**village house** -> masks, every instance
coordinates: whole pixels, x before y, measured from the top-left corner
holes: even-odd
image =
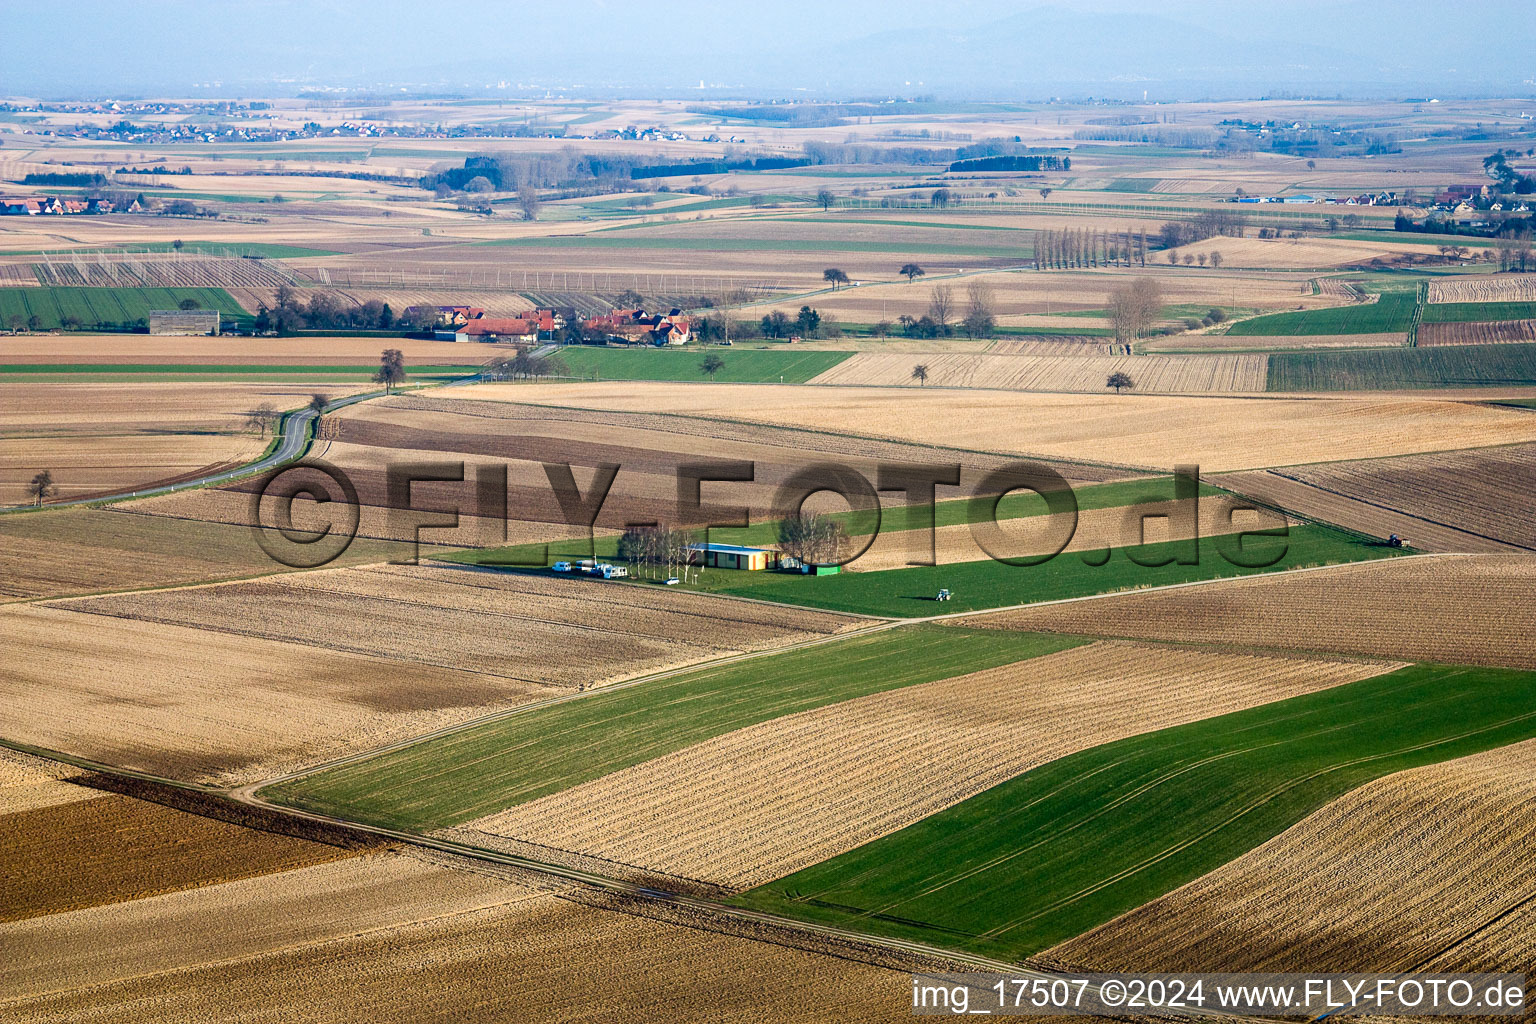
[[[440,328],[435,332],[436,339],[463,342],[532,344],[538,339],[538,327],[534,322],[520,318],[493,318],[481,316],[456,326]]]
[[[591,318],[583,323],[585,330],[601,335],[609,344],[622,344],[683,345],[692,339],[690,320],[682,315],[681,309],[674,308],[667,314],[647,314],[643,308],[615,310],[606,315]]]
[[[23,216],[48,215],[76,215],[108,213],[113,212],[113,205],[109,200],[86,198],[65,198],[43,195],[2,195],[0,199],[0,215]],[[131,209],[137,209],[136,201]]]
[[[484,309],[477,307],[439,307],[442,318],[434,334],[436,339],[460,342],[515,343],[535,343],[541,333],[552,333],[565,327],[567,322],[559,312],[549,309],[526,310],[514,317],[506,318],[486,317]]]

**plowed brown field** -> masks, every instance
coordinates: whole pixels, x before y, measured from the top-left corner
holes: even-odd
[[[1536,556],[1514,554],[1430,556],[1297,572],[1273,577],[1232,580],[1132,595],[1116,595],[1033,609],[976,616],[962,620],[966,625],[1221,644],[1249,645],[1263,648],[1345,653],[1451,663],[1536,668],[1536,646],[1530,642],[1529,624],[1536,615]]]
[[[1064,395],[912,388],[760,387],[724,384],[649,384],[629,383],[551,384],[528,388],[481,385],[455,389],[455,400],[508,401],[601,410],[606,414],[675,409],[691,415],[867,435],[917,443],[1157,468],[1166,472],[1175,462],[1193,461],[1209,472],[1343,459],[1356,459],[1536,440],[1536,417],[1522,411],[1414,396],[1274,399],[1119,395]]]
[[[1519,320],[1484,322],[1427,323],[1420,325],[1417,335],[1418,344],[1426,346],[1519,343],[1536,342],[1536,320]]]
[[[1422,551],[1474,553],[1518,550],[1511,545],[1375,504],[1363,499],[1320,488],[1285,475],[1283,471],[1258,471],[1220,475],[1216,480],[1220,485],[1261,502],[1288,510],[1299,516],[1333,524],[1383,540],[1395,532],[1413,547]]]
[[[858,620],[836,614],[589,580],[463,568],[380,566],[361,569],[295,574],[264,581],[113,596],[71,602],[63,608],[145,622],[166,623],[362,655],[381,653],[390,659],[509,680],[516,689],[599,683],[738,651],[763,649],[811,636],[833,634]]]
[[[495,846],[504,838],[562,849],[647,872],[684,877],[736,889],[761,884],[883,836],[1051,759],[1097,744],[1363,678],[1395,667],[1390,665],[1223,654],[1112,643],[1100,643],[965,676],[873,695],[751,726],[452,830],[448,834],[470,843]]]
[[[338,848],[249,829],[119,795],[103,795],[95,798],[0,815],[0,921],[14,921],[275,872],[351,855]]]
[[[25,599],[198,582],[288,571],[259,548],[249,529],[239,526],[127,514],[113,509],[77,507],[0,516],[0,599]],[[359,538],[336,564],[352,564],[406,557],[407,551],[399,545]]]
[[[1533,509],[1533,497],[1536,493],[1536,445],[1515,445],[1396,458],[1289,467],[1275,472],[1320,489],[1354,497],[1387,508],[1400,510],[1432,525],[1442,525],[1518,547],[1536,550],[1536,513]]]
[[[1536,960],[1536,740],[1381,778],[1333,801],[1272,840],[1207,875],[1048,952],[1048,957],[1098,970],[1173,971],[1332,971],[1532,971]]]

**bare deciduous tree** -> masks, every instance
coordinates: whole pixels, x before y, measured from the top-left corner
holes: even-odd
[[[1108,303],[1111,321],[1117,341],[1122,344],[1132,343],[1141,337],[1155,322],[1161,312],[1161,300],[1160,289],[1154,280],[1145,277],[1135,279],[1112,292]]]
[[[929,367],[925,364],[916,364],[912,370],[911,377],[919,382],[920,386],[924,386],[929,376]]]
[[[1109,376],[1105,386],[1113,388],[1118,395],[1122,389],[1134,389],[1134,382],[1130,376],[1126,373],[1117,371]]]
[[[400,349],[385,349],[381,355],[380,368],[375,372],[374,381],[385,385],[387,392],[392,393],[393,388],[405,380],[406,376],[403,354]]]
[[[991,335],[995,329],[996,321],[993,293],[990,285],[980,280],[972,280],[967,287],[967,307],[963,322],[965,333],[972,339]]]
[[[254,430],[264,436],[277,420],[278,414],[270,403],[263,403],[245,413],[244,426],[248,429]]]
[[[799,515],[786,518],[779,524],[778,538],[780,549],[804,564],[825,564],[838,562],[847,540],[846,530],[841,522],[821,513],[802,511]]]
[[[530,186],[524,185],[517,192],[517,202],[525,220],[532,221],[536,219],[542,205],[541,200],[536,190]]]
[[[28,485],[28,493],[34,500],[36,506],[40,507],[44,500],[58,491],[50,470],[45,470],[34,475]]]
[[[955,304],[952,289],[947,285],[939,285],[932,290],[927,315],[941,328],[944,333],[948,334],[951,322],[954,318]]]

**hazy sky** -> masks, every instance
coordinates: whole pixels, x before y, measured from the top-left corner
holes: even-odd
[[[557,3],[501,3],[461,0],[439,5],[393,0],[162,0],[148,4],[124,0],[0,0],[0,93],[53,97],[162,94],[247,95],[329,87],[466,91],[503,83],[535,89],[575,87],[589,93],[684,94],[704,81],[716,94],[844,96],[929,93],[943,97],[1025,98],[1102,95],[1167,99],[1288,93],[1376,95],[1536,95],[1536,19],[1527,0],[1342,0],[1191,0],[1006,3],[999,0],[798,0],[750,4],[695,0],[563,0]]]

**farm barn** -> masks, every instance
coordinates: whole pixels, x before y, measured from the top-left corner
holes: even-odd
[[[149,330],[152,335],[217,335],[220,331],[220,313],[216,310],[151,310],[149,314]]]

